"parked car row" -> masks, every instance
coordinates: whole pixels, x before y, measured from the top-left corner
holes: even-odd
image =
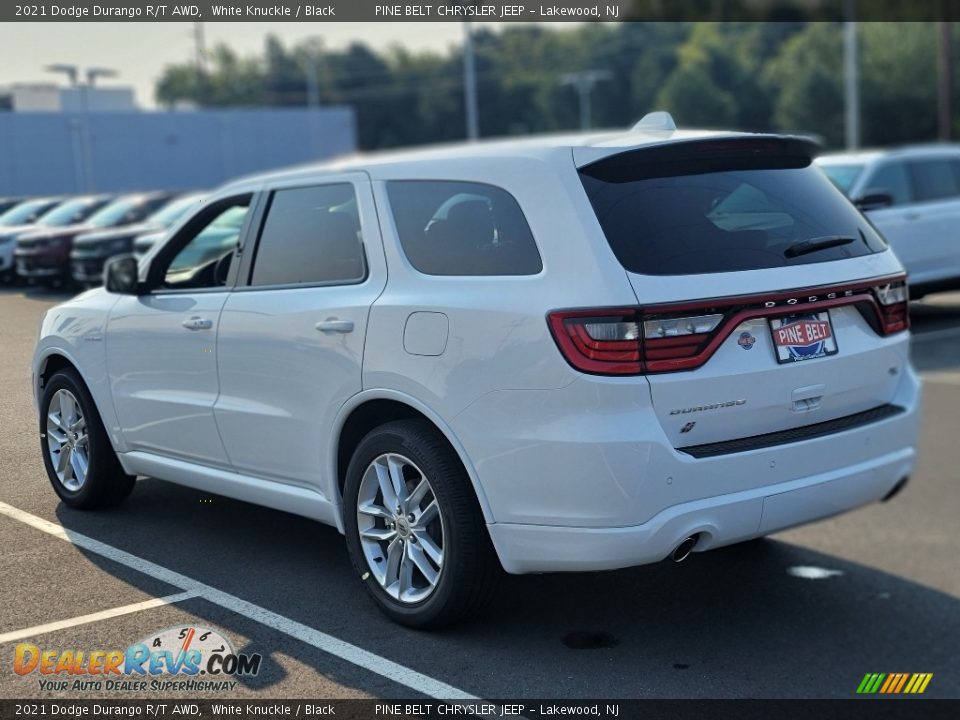
[[[960,145],[922,145],[893,149],[829,155],[818,158],[817,163],[827,175],[867,216],[889,243],[908,272],[911,298],[916,299],[933,292],[960,290],[960,149]]]
[[[147,240],[138,244],[142,253],[189,210],[204,200],[202,192],[186,194],[168,191],[153,191],[117,195],[103,194],[0,199],[0,278],[8,282],[17,278],[59,286],[77,284],[89,286],[101,284],[104,263],[112,256],[133,252],[141,236]]]

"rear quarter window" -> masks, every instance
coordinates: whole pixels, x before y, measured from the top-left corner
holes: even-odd
[[[810,157],[766,155],[737,149],[699,150],[692,146],[670,152],[669,147],[659,148],[653,161],[646,160],[651,151],[635,151],[581,168],[581,181],[612,250],[627,271],[652,275],[677,275],[740,271],[829,261],[871,254],[885,249],[885,242],[826,176],[810,164]],[[846,242],[832,246],[824,239],[842,237]],[[820,249],[809,251],[811,243]]]
[[[424,274],[444,276],[505,276],[538,274],[542,269],[542,261],[528,224],[515,198],[503,189],[488,184],[452,181],[390,181],[386,187],[402,250],[413,267]]]

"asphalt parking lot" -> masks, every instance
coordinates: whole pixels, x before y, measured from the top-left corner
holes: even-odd
[[[298,517],[202,493],[153,479],[141,479],[129,501],[115,510],[91,515],[61,506],[49,485],[42,465],[29,386],[29,362],[41,312],[62,298],[39,290],[0,287],[0,698],[103,696],[40,690],[36,674],[20,677],[11,670],[15,645],[24,641],[56,649],[116,650],[171,626],[211,627],[230,639],[238,651],[263,654],[261,673],[238,684],[228,696],[268,698],[474,696],[484,698],[852,697],[866,672],[932,672],[926,697],[960,697],[960,305],[960,294],[935,297],[913,306],[914,357],[926,386],[919,468],[909,485],[894,501],[752,543],[695,555],[686,561],[606,573],[507,577],[491,610],[481,619],[452,631],[427,635],[395,626],[377,612],[356,580],[337,531]],[[197,692],[169,692],[166,697],[197,697]],[[129,691],[112,697],[149,696]]]

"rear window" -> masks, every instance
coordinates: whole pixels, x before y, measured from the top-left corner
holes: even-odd
[[[579,175],[602,228],[618,260],[630,272],[654,275],[679,275],[748,270],[831,261],[876,253],[887,247],[879,235],[833,184],[802,155],[781,155],[766,150],[712,153],[691,143],[691,147],[627,153],[583,168]]]
[[[501,276],[538,274],[542,268],[542,262],[530,229],[516,200],[503,189],[488,184],[451,181],[393,181],[387,183],[387,189],[402,249],[411,264],[420,272],[431,275],[452,276]]]

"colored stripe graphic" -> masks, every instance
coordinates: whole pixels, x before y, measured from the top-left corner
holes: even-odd
[[[901,694],[923,694],[932,679],[933,673],[866,673],[857,688],[857,694]]]

